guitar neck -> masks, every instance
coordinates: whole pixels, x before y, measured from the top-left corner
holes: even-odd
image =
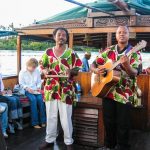
[[[112,70],[118,66],[121,62],[119,59],[118,61],[114,63],[112,69],[110,70]],[[128,57],[133,53],[134,49],[133,47],[133,49],[129,51],[126,55]]]
[[[121,63],[119,59],[118,61],[114,63],[112,68],[110,69],[113,70],[115,68]]]

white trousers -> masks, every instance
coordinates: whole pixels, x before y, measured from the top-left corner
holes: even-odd
[[[67,145],[71,145],[73,142],[72,135],[73,131],[72,122],[72,106],[57,100],[52,100],[54,101],[50,101],[46,102],[46,106],[47,120],[46,137],[46,142],[51,143],[55,141],[57,136],[57,129],[58,117],[58,113],[59,111],[61,125],[64,132],[64,143]]]

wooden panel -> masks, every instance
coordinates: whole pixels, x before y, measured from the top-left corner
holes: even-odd
[[[128,25],[129,27],[130,23],[130,17],[126,16],[117,16],[115,17],[100,17],[94,18],[94,27],[111,27],[115,26],[118,27],[120,25]]]
[[[146,108],[148,104],[148,100],[149,90],[148,89],[150,88],[149,85],[149,76],[147,75],[140,75],[139,77],[138,75],[137,82],[138,80],[138,85],[142,92],[142,106],[143,104]]]
[[[78,76],[74,79],[77,81],[79,81],[80,85],[81,83],[82,91],[84,96],[89,94],[91,89],[91,73],[89,72],[79,72]]]
[[[134,119],[134,122],[133,123],[137,124],[137,127],[141,125],[138,125],[139,120],[140,121],[143,122],[143,125],[140,126],[144,126],[146,123],[146,127],[149,128],[150,128],[150,76],[146,75],[139,75],[137,79],[138,79],[138,85],[142,92],[142,105],[143,105],[145,110],[140,109],[136,110],[137,113],[135,113],[134,117],[138,119]],[[139,113],[142,113],[138,115],[138,118],[137,115]],[[143,117],[146,116],[146,118]]]
[[[91,104],[84,102],[79,102],[78,101],[77,106],[74,110],[73,117],[74,135],[75,142],[85,145],[94,146],[96,147],[103,146],[104,142],[104,129],[102,115],[102,106],[98,104]]]
[[[89,94],[90,95],[84,96],[85,95],[82,96],[80,101],[83,102],[91,104],[102,105],[102,99],[97,97],[93,97],[93,96]]]
[[[81,114],[87,114],[94,115],[98,116],[98,111],[95,109],[82,109],[84,108],[80,109],[82,108],[75,110],[76,113]]]
[[[137,25],[140,26],[150,26],[150,16],[148,15],[144,15],[142,16],[137,16]]]
[[[16,76],[12,77],[4,78],[3,81],[5,88],[9,88],[8,87],[12,89],[14,88],[14,85],[18,83],[18,78],[19,77]]]
[[[97,135],[98,133],[98,111],[97,109],[81,108],[76,108],[74,111],[73,119],[74,133],[74,137],[75,141],[80,143],[85,142],[87,146],[89,143],[89,142],[93,144],[97,145],[98,139],[97,141],[98,137]],[[91,115],[90,113],[91,111]],[[83,113],[80,113],[81,112]]]

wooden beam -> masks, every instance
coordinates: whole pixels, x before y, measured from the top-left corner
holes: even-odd
[[[126,13],[122,11],[111,11],[111,13],[112,13],[116,16],[124,16],[135,15],[136,14],[135,9],[131,9],[128,15],[127,13]],[[102,17],[111,16],[108,14],[106,14],[102,12],[88,12],[88,16],[89,18],[98,17]]]
[[[115,33],[117,29],[117,27],[104,27],[100,28],[82,28],[72,29],[68,29],[69,33],[106,33],[110,32]],[[150,32],[150,27],[129,27],[129,31],[132,32],[138,32],[136,33],[141,32]]]
[[[102,27],[100,28],[74,28],[68,29],[69,33],[78,34],[93,33],[106,33],[110,32],[115,33],[117,28],[118,27]],[[40,35],[51,34],[53,33],[53,29],[35,29],[37,30],[31,29],[33,30],[29,29],[31,30],[21,30],[18,32],[23,32],[19,34],[22,35]],[[142,33],[146,32],[150,32],[150,27],[129,27],[129,31],[132,32],[138,32],[136,33],[140,32]]]
[[[17,36],[17,72],[18,76],[21,69],[21,36]]]
[[[108,32],[110,33],[107,33],[107,47],[108,47],[112,45],[112,33]]]
[[[52,38],[54,37],[49,35],[43,34],[45,35],[34,35],[38,37],[48,38]]]
[[[27,29],[17,30],[18,34],[21,35],[44,35],[51,34],[52,36],[53,32],[54,29],[50,29],[46,28],[47,29]]]
[[[73,33],[70,33],[69,36],[69,48],[73,49],[73,39],[74,41],[73,37],[74,39]]]
[[[150,27],[129,27],[129,31],[132,32],[137,32],[135,33],[141,32],[142,33],[146,32],[150,33]]]
[[[68,29],[68,32],[71,33],[78,34],[93,33],[100,33],[115,32],[117,28],[118,27],[107,27],[105,28],[76,28]],[[29,29],[31,30],[22,30],[19,32],[23,32],[19,34],[22,35],[40,35],[51,34],[53,33],[53,29],[34,29],[36,30],[32,29],[33,30]]]

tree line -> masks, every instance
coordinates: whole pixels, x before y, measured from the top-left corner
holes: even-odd
[[[50,42],[39,42],[27,40],[22,40],[22,42],[21,46],[22,50],[31,50],[42,51],[48,49],[46,48],[50,48],[54,46],[54,43]],[[15,36],[11,36],[13,37],[1,38],[0,41],[0,50],[16,50],[17,41],[17,37]],[[74,46],[74,50],[77,51],[98,51],[98,49],[85,46]]]
[[[21,46],[22,50],[36,50],[40,51],[41,50],[45,50],[49,47],[53,47],[54,43],[46,42],[39,42],[26,40],[22,40],[22,42]],[[16,50],[17,41],[17,37],[8,37],[10,38],[6,37],[8,38],[4,37],[6,38],[1,38],[0,41],[0,50]]]

